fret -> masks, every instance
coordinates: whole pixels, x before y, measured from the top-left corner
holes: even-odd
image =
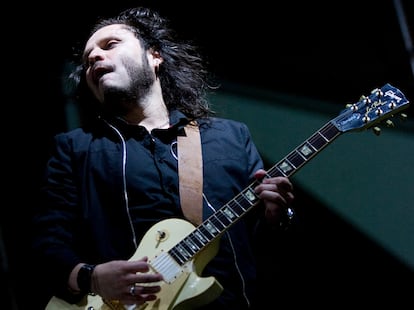
[[[276,165],[270,169],[269,170],[269,174],[272,176],[270,177],[284,176],[286,177],[287,176],[286,173],[284,173],[279,167],[280,166]]]
[[[314,151],[318,151],[307,141],[304,143],[299,147],[298,148],[298,153],[302,154],[300,155],[307,159],[311,157],[314,153]]]
[[[195,254],[200,248],[193,239],[191,233],[189,236],[184,239],[185,243],[192,252],[192,254]]]
[[[277,168],[282,175],[286,177],[287,176],[288,176],[290,171],[294,170],[292,166],[286,161],[282,161],[281,163],[277,165]]]
[[[297,168],[295,164],[294,166],[293,160],[294,162],[294,157],[295,153],[291,153],[291,155],[287,156],[285,159],[293,169],[296,169]]]
[[[213,214],[210,218],[212,222],[214,222],[215,227],[216,229],[221,231],[225,228],[227,228],[225,227],[227,226],[222,223],[217,215],[218,214]],[[220,225],[221,227],[221,228],[219,227]]]
[[[318,131],[317,134],[318,134],[327,142],[329,142],[329,140],[325,137],[321,131]]]
[[[318,131],[318,133],[312,136],[308,141],[318,152],[323,147],[326,145],[327,145],[327,141],[325,137],[323,137]]]
[[[295,164],[294,163],[294,153],[290,153],[292,154],[287,157],[286,157],[284,161],[278,166],[283,172],[286,176],[290,174],[289,173],[297,168]]]
[[[294,152],[294,154],[292,154],[293,160],[292,158],[292,163],[293,161],[296,168],[297,167],[301,165],[295,164],[296,161],[297,163],[298,156],[302,163],[303,162],[307,160],[306,156],[303,155],[299,150],[300,149],[295,149]]]
[[[186,249],[184,246],[184,244],[182,240],[175,248],[177,251],[176,253],[182,257],[183,259],[183,261],[187,261],[188,258],[192,256],[191,255]]]
[[[188,237],[186,237],[186,238],[182,240],[181,245],[185,250],[185,251],[187,254],[187,259],[188,259],[194,255],[197,251],[196,252],[196,247],[192,246],[195,245],[190,241]]]
[[[312,145],[307,142],[303,144],[290,155],[289,154],[290,163],[291,161],[293,167],[296,169],[301,166],[316,153],[314,152],[315,148]]]
[[[215,236],[215,235],[211,233],[211,231],[206,227],[207,223],[202,224],[199,228],[199,231],[207,238],[210,240],[214,238]]]
[[[232,210],[238,215],[236,216],[240,216],[244,214],[245,210],[241,204],[237,201],[237,198],[241,195],[238,195],[238,196],[228,203],[227,205],[231,205],[230,204],[233,206]],[[237,208],[239,210],[236,210],[236,206]],[[238,211],[240,212],[237,212]]]
[[[188,238],[191,238],[191,240],[194,244],[194,246],[195,246],[199,249],[203,248],[207,242],[207,241],[204,236],[203,237],[197,228],[196,230],[194,230]],[[204,238],[205,239],[200,239],[200,237]]]
[[[185,256],[181,250],[181,248],[180,243],[174,247],[171,249],[170,249],[169,253],[174,259],[176,261],[181,265],[183,265],[187,260],[186,256]]]
[[[209,239],[199,230],[201,229],[196,229],[193,233],[193,234],[198,241],[199,241],[202,246],[204,246],[208,243]]]
[[[217,217],[219,220],[223,225],[225,227],[229,226],[233,221],[232,219],[228,218],[226,214],[224,213],[225,211],[225,209],[219,209],[218,212]],[[228,209],[227,207],[226,209]]]
[[[249,187],[241,193],[243,195],[239,197],[244,197],[246,202],[247,201],[250,205],[250,206],[254,205],[254,204],[258,199],[258,198],[251,187]],[[245,212],[248,209],[244,209]]]
[[[221,211],[223,215],[227,218],[229,222],[233,222],[238,216],[234,211],[233,209],[226,205],[226,206],[223,207]]]
[[[186,259],[191,256],[188,252],[184,246],[184,242],[182,240],[176,247],[176,249],[181,256]]]
[[[204,225],[204,226],[211,235],[215,237],[216,236],[218,235],[219,231],[214,225],[211,221],[210,218]]]
[[[337,127],[335,127],[332,123],[328,123],[324,128],[319,131],[322,131],[324,136],[330,141],[334,138],[338,136],[340,132]]]
[[[242,195],[238,195],[233,201],[237,203],[237,207],[238,205],[242,211],[241,215],[242,214],[244,214],[248,209],[246,205],[249,204],[250,206],[250,203],[246,203],[249,201]]]
[[[295,169],[295,171],[298,167],[302,166],[303,163],[306,162],[307,159],[303,156],[297,151],[296,151],[289,156],[289,160],[292,165]]]

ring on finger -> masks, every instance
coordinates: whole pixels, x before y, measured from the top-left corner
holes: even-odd
[[[132,284],[129,290],[129,292],[131,296],[135,296],[136,294],[135,295],[136,291],[136,287],[134,283],[133,286]]]

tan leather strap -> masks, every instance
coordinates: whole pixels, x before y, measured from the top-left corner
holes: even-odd
[[[199,128],[196,122],[191,122],[184,128],[185,134],[177,137],[178,168],[179,176],[179,182],[181,206],[185,217],[195,225],[199,225],[202,221],[202,207],[203,169],[202,162],[201,141],[199,132]]]

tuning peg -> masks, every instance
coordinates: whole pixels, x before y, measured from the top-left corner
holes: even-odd
[[[379,116],[383,114],[383,112],[381,108],[379,107],[378,107],[375,112],[377,116],[378,115]]]
[[[385,122],[387,127],[394,127],[394,123],[390,120],[388,120]]]
[[[381,129],[378,127],[373,127],[373,131],[375,135],[379,136],[381,132]]]
[[[402,113],[401,112],[400,117],[404,122],[406,120],[408,116],[406,115],[408,114]]]
[[[370,92],[372,93],[370,94],[375,94],[375,96],[380,97],[384,96],[383,95],[383,93],[381,89],[377,88],[376,88]]]
[[[360,96],[359,102],[363,103],[363,104],[367,105],[371,103],[371,99],[368,97],[364,95]],[[353,104],[354,107],[357,104]]]
[[[346,108],[348,108],[353,111],[356,112],[354,111],[358,111],[358,108],[357,104],[353,103],[355,104],[346,104]]]
[[[395,101],[391,101],[388,106],[391,110],[392,109],[396,108],[397,105]]]
[[[368,115],[366,115],[362,117],[362,121],[365,123],[371,122],[369,121],[371,120],[370,117]]]
[[[372,100],[368,97],[364,97],[363,102],[365,105],[368,105],[372,103]]]

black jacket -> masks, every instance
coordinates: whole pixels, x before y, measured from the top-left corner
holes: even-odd
[[[67,280],[70,272],[76,264],[83,262],[94,264],[116,259],[131,259],[141,242],[152,242],[142,238],[146,231],[158,221],[174,217],[183,218],[179,202],[176,151],[176,138],[188,121],[183,114],[176,111],[169,116],[172,126],[169,130],[153,130],[150,135],[143,127],[127,125],[118,120],[105,121],[101,119],[91,128],[85,127],[56,135],[51,156],[47,164],[41,203],[34,219],[34,253],[39,262],[47,268],[49,288],[43,291],[75,303],[78,299],[67,291]],[[203,161],[203,189],[204,197],[203,216],[206,220],[213,212],[226,204],[253,182],[253,173],[264,166],[246,125],[235,121],[217,118],[199,119]],[[249,212],[226,230],[220,240],[220,249],[204,270],[203,276],[214,275],[225,289],[217,302],[227,309],[242,309],[234,300],[247,304],[246,300],[252,297],[255,284],[255,264],[250,245],[250,222],[253,212]]]

